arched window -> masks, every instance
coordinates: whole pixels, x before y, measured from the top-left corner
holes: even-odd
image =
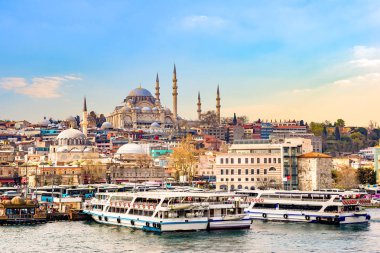
[[[272,167],[269,168],[270,173],[272,171],[276,171],[276,168]]]
[[[238,189],[242,189],[243,188],[242,185],[238,185]]]

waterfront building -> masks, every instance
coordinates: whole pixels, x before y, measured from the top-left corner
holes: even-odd
[[[270,143],[269,140],[236,140],[230,147],[227,153],[221,153],[216,156],[216,183],[217,189],[253,189],[258,187],[267,188],[274,188],[297,189],[298,185],[297,156],[301,154],[302,150],[302,145],[298,143],[284,143],[278,144]]]
[[[107,121],[111,123],[114,128],[137,129],[149,129],[153,124],[158,126],[163,129],[176,128],[178,119],[177,110],[177,101],[178,91],[176,69],[174,65],[173,78],[173,112],[168,108],[162,106],[160,99],[160,89],[158,73],[156,79],[156,90],[155,97],[146,89],[141,87],[141,86],[131,91],[120,106],[116,106],[113,112],[107,117]]]
[[[328,189],[332,188],[332,181],[331,171],[333,167],[332,164],[332,157],[328,155],[321,153],[311,152],[298,156],[298,172],[299,190],[304,191],[309,191],[323,189]]]
[[[165,167],[154,166],[153,159],[149,154],[150,150],[149,145],[144,145],[133,143],[129,143],[120,147],[114,156],[114,159],[112,163],[109,168],[110,171],[111,181],[116,183],[123,182],[135,182],[158,181],[163,181],[165,177]]]
[[[63,131],[59,134],[54,142],[54,145],[50,146],[49,160],[56,164],[62,164],[74,161],[81,160],[95,159],[99,158],[98,152],[95,146],[94,146],[87,140],[85,135],[80,131],[76,129],[68,129]]]
[[[374,167],[376,175],[376,183],[379,184],[380,184],[380,164],[379,166],[380,160],[380,145],[378,145],[374,147]]]

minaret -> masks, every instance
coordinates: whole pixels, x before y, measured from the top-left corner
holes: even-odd
[[[216,106],[217,122],[220,126],[221,121],[220,112],[221,105],[220,104],[220,99],[221,101],[220,96],[219,86],[218,84],[217,91]]]
[[[198,115],[198,119],[200,122],[201,118],[201,101],[200,92],[198,92],[198,104],[197,102],[198,110],[197,111]]]
[[[82,130],[83,134],[87,137],[88,133],[87,129],[88,125],[88,117],[87,110],[86,97],[84,97],[83,114],[82,126]]]
[[[159,79],[158,74],[157,72],[156,79],[156,89],[155,87],[156,91],[155,96],[156,96],[156,100],[159,101],[160,99],[160,92]]]
[[[173,78],[173,94],[172,92],[173,98],[173,114],[174,120],[176,123],[177,119],[177,99],[178,93],[177,89],[178,89],[177,85],[176,68],[175,64],[174,63]]]

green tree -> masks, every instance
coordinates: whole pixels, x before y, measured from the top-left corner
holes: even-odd
[[[315,134],[313,135],[320,136],[322,135],[324,125],[322,123],[312,122],[310,124],[310,131]]]
[[[358,180],[360,184],[375,184],[376,182],[376,174],[374,170],[375,169],[369,168],[359,168],[357,172]]]
[[[337,126],[336,125],[334,135],[336,140],[340,140],[341,139],[339,127]]]
[[[335,121],[335,126],[340,127],[345,127],[345,121],[342,119],[337,119],[336,123]]]

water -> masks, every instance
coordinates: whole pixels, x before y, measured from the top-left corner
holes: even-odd
[[[186,232],[155,234],[126,228],[102,225],[92,222],[60,222],[31,226],[8,226],[0,227],[0,252],[141,252],[145,253],[150,252],[380,252],[380,209],[368,210],[373,218],[368,225],[356,225],[334,226],[311,224],[267,222],[255,221],[251,230],[239,231]]]

